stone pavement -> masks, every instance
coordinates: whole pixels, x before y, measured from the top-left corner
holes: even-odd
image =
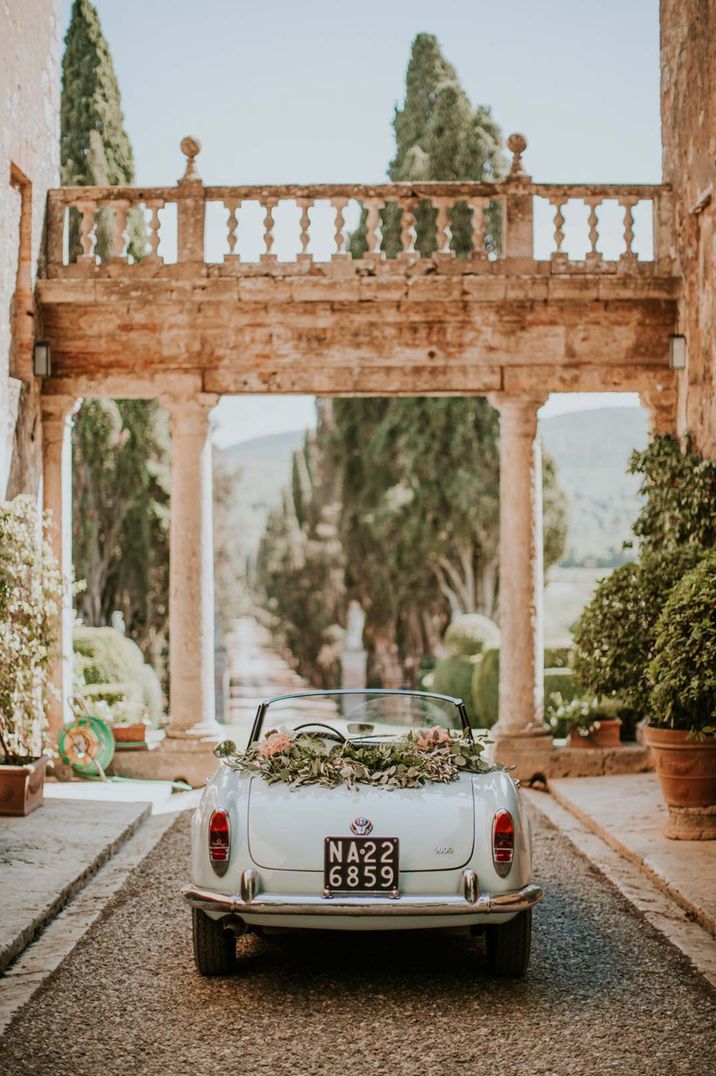
[[[225,980],[200,979],[192,963],[190,914],[178,892],[188,873],[189,819],[182,816],[128,880],[29,1005],[20,1010],[0,1041],[1,1067],[13,1076],[169,1076],[203,1076],[227,1072],[353,1076],[479,1073],[483,1076],[591,1076],[628,1073],[632,1076],[711,1076],[715,1070],[714,995],[678,950],[667,944],[549,822],[535,816],[536,879],[545,887],[546,899],[535,911],[533,956],[525,982],[495,981],[487,972],[481,941],[429,933],[372,934],[241,939],[238,974]]]
[[[570,778],[549,781],[549,790],[554,798],[615,850],[641,869],[697,922],[716,937],[716,841],[678,841],[665,838],[663,832],[667,822],[667,810],[661,796],[657,777],[653,773],[594,777]]]
[[[19,954],[87,881],[128,839],[150,814],[151,806],[148,802],[103,802],[56,798],[51,791],[44,803],[29,816],[22,818],[0,817],[0,864],[2,868],[2,880],[0,884],[0,973]]]

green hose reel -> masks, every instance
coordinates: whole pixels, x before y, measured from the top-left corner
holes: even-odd
[[[104,776],[105,771],[112,761],[115,751],[115,739],[110,725],[105,721],[95,716],[87,715],[76,719],[64,726],[58,737],[58,748],[61,759],[72,767],[73,771],[81,776],[88,777]]]

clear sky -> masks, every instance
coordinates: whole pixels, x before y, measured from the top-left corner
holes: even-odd
[[[134,147],[138,184],[167,185],[184,170],[178,143],[188,132],[202,139],[199,173],[210,184],[382,180],[392,153],[391,114],[402,93],[411,40],[420,31],[435,33],[474,104],[489,104],[505,135],[519,129],[530,141],[524,164],[537,181],[659,182],[660,166],[658,0],[501,0],[364,0],[359,4],[336,0],[264,0],[263,4],[241,0],[95,0],[118,74],[127,128]],[[217,437],[222,443],[302,425],[312,411],[309,400],[239,400],[224,400],[217,410]],[[590,405],[590,401],[573,396],[550,400],[550,410]],[[61,0],[65,25],[68,21],[72,0]]]

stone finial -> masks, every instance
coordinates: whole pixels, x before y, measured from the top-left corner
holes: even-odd
[[[507,145],[513,156],[509,177],[520,177],[525,175],[522,165],[522,155],[527,147],[527,140],[525,136],[520,133],[512,133],[507,140]]]
[[[180,143],[180,147],[187,160],[185,171],[183,176],[181,182],[195,180],[200,178],[196,169],[195,159],[201,149],[201,144],[198,138],[190,136],[185,136]]]

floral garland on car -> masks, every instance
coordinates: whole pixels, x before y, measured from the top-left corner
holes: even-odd
[[[329,788],[343,785],[353,789],[359,783],[387,789],[417,788],[428,782],[448,783],[457,780],[461,772],[484,773],[501,768],[481,758],[486,743],[484,739],[472,740],[463,733],[453,733],[440,726],[417,733],[410,732],[396,740],[374,743],[348,742],[329,746],[320,736],[271,730],[260,743],[251,745],[244,751],[238,752],[231,740],[218,746],[216,753],[234,769],[262,777],[268,783],[284,782],[294,786],[316,784]]]

